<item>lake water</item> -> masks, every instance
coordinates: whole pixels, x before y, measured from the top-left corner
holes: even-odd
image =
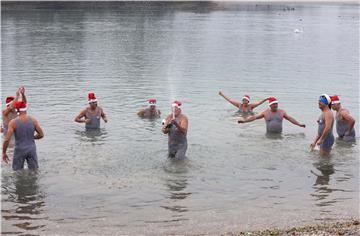
[[[37,142],[40,170],[37,174],[27,172],[13,173],[10,165],[2,164],[2,234],[60,235],[169,234],[215,234],[276,226],[283,227],[358,217],[359,211],[359,142],[350,146],[340,142],[335,144],[330,158],[320,158],[318,151],[310,154],[309,147],[317,131],[317,119],[320,114],[317,103],[318,96],[323,93],[341,95],[343,104],[359,122],[359,6],[342,4],[272,5],[258,5],[202,3],[124,3],[82,4],[78,3],[17,5],[2,2],[2,88],[2,99],[16,90],[21,85],[26,86],[29,105],[29,113],[37,118],[45,131],[45,138]],[[280,107],[308,127],[303,129],[284,121],[284,132],[280,138],[266,137],[264,120],[238,126],[236,109],[218,95],[219,90],[239,101],[244,94],[249,94],[254,102],[273,95],[278,98]],[[187,162],[167,161],[167,136],[161,133],[161,120],[141,120],[135,114],[150,98],[156,98],[164,117],[170,110],[170,103],[174,98],[183,101],[183,112],[189,119]],[[87,104],[87,91],[94,91],[109,120],[98,133],[85,133],[83,125],[73,122],[74,118]],[[267,108],[265,104],[255,110],[259,112]],[[294,29],[302,29],[301,33],[294,33]],[[13,147],[9,151],[12,159]]]

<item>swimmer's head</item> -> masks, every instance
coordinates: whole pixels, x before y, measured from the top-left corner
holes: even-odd
[[[243,104],[248,104],[250,101],[250,96],[248,95],[244,95],[242,99]]]
[[[181,114],[181,108],[180,108],[182,104],[182,102],[177,100],[173,102],[172,105],[172,109],[176,118],[177,117]]]
[[[26,112],[27,108],[27,104],[23,101],[16,101],[14,105],[15,110],[18,112]]]
[[[331,110],[331,97],[330,99],[329,95],[325,94],[321,94],[323,95],[320,95],[318,105],[319,103],[319,107],[322,111],[325,107],[329,107]]]
[[[88,102],[91,108],[94,109],[97,107],[97,99],[95,95],[95,93],[91,92],[88,94]]]
[[[334,110],[338,111],[341,106],[340,103],[340,99],[338,95],[332,95],[334,96],[330,96],[331,100],[331,108]]]
[[[156,99],[149,99],[148,102],[150,109],[153,110],[156,108]]]
[[[9,107],[11,103],[12,103],[15,98],[13,96],[10,96],[6,97],[6,106]]]
[[[270,106],[271,111],[277,111],[278,107],[278,100],[274,97],[270,97],[268,98],[269,104],[269,108]]]

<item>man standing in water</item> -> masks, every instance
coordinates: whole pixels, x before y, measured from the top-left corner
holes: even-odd
[[[22,102],[23,100],[26,104],[25,88],[23,86],[16,91],[16,97],[10,96],[6,98],[6,108],[2,111],[3,123],[3,129],[2,131],[5,137],[8,129],[9,122],[13,119],[17,117],[17,113],[14,107],[15,102],[20,98],[21,95],[22,99]]]
[[[335,115],[336,124],[336,130],[339,137],[341,139],[348,142],[354,142],[355,140],[355,128],[354,130],[355,123],[355,119],[350,115],[349,111],[341,106],[340,100],[339,96],[335,95],[330,97],[331,99],[331,108],[336,111],[336,117]]]
[[[282,131],[282,123],[284,118],[297,126],[305,128],[305,124],[302,124],[297,121],[283,110],[282,109],[278,109],[278,101],[275,97],[271,97],[267,100],[269,100],[269,109],[268,109],[264,111],[259,114],[243,119],[243,118],[238,120],[238,123],[246,123],[251,122],[257,119],[261,119],[264,118],[266,122],[266,125],[267,133],[281,133]]]
[[[168,153],[170,158],[175,158],[179,160],[187,157],[185,156],[187,149],[187,137],[188,123],[188,118],[182,114],[181,105],[183,104],[179,101],[175,101],[172,105],[172,113],[168,115],[164,122],[164,126],[162,130],[164,134],[168,134]]]
[[[313,151],[316,145],[320,145],[320,155],[322,156],[329,155],[332,147],[334,143],[333,129],[334,119],[333,115],[331,111],[331,98],[326,94],[322,94],[319,99],[319,108],[321,109],[322,113],[317,121],[318,123],[318,133],[314,141],[310,146],[311,151]]]
[[[222,91],[220,91],[219,94],[221,96],[227,101],[238,108],[241,113],[248,114],[253,112],[253,108],[254,109],[258,106],[264,103],[264,102],[269,99],[267,98],[255,103],[250,103],[250,96],[248,95],[244,95],[242,99],[242,103],[233,99],[230,98],[224,95]]]
[[[15,144],[14,155],[12,165],[13,170],[16,171],[24,168],[25,159],[29,169],[34,170],[38,169],[38,162],[36,150],[35,139],[40,139],[44,137],[44,133],[37,120],[33,117],[28,116],[26,112],[27,106],[24,101],[16,101],[14,106],[19,115],[18,117],[10,121],[7,133],[3,143],[3,152],[2,157],[5,162],[8,163],[9,159],[6,153],[8,146],[13,134],[15,135]]]
[[[156,109],[156,100],[154,99],[149,99],[148,101],[149,107],[144,109],[142,109],[137,113],[139,117],[144,118],[159,118],[161,114],[160,110],[158,109]]]
[[[97,99],[94,93],[93,94],[92,92],[88,94],[88,99],[89,107],[88,107],[79,113],[79,115],[75,118],[75,122],[81,123],[85,123],[85,126],[86,130],[100,129],[100,118],[102,118],[106,124],[108,120],[105,113],[104,113],[102,108],[97,105]]]

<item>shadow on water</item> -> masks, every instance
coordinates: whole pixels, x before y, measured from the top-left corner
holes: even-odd
[[[86,142],[100,144],[100,145],[104,143],[101,141],[105,141],[107,137],[108,132],[104,129],[95,129],[93,130],[85,130],[81,131],[77,130],[75,131],[75,135],[78,140],[82,142]]]
[[[13,229],[24,231],[27,233],[33,232],[44,227],[42,219],[48,219],[41,216],[45,205],[44,199],[45,195],[39,188],[39,173],[27,170],[17,171],[12,176],[3,177],[2,188],[2,219],[3,217],[2,226],[2,233],[13,233],[4,228],[4,224],[15,226]],[[12,208],[7,208],[7,203],[11,203]]]

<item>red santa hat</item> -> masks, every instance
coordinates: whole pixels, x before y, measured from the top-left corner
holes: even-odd
[[[338,95],[332,95],[334,96],[330,96],[331,99],[331,103],[334,104],[340,104],[340,99]]]
[[[244,95],[242,99],[244,99],[248,101],[249,103],[250,101],[250,96],[248,95]]]
[[[88,94],[88,103],[98,102],[97,101],[97,97],[96,99],[95,93],[91,92]]]
[[[156,99],[149,99],[148,101],[149,105],[156,105]]]
[[[8,96],[6,99],[6,106],[9,106],[11,103],[15,98],[12,96]]]
[[[172,103],[172,107],[180,107],[182,104],[182,102],[177,100]]]
[[[26,111],[27,109],[27,104],[23,101],[16,101],[14,106],[16,110],[16,111],[21,112]]]
[[[269,97],[268,99],[269,103],[269,107],[270,106],[273,104],[277,104],[278,102],[278,100],[274,97]]]

